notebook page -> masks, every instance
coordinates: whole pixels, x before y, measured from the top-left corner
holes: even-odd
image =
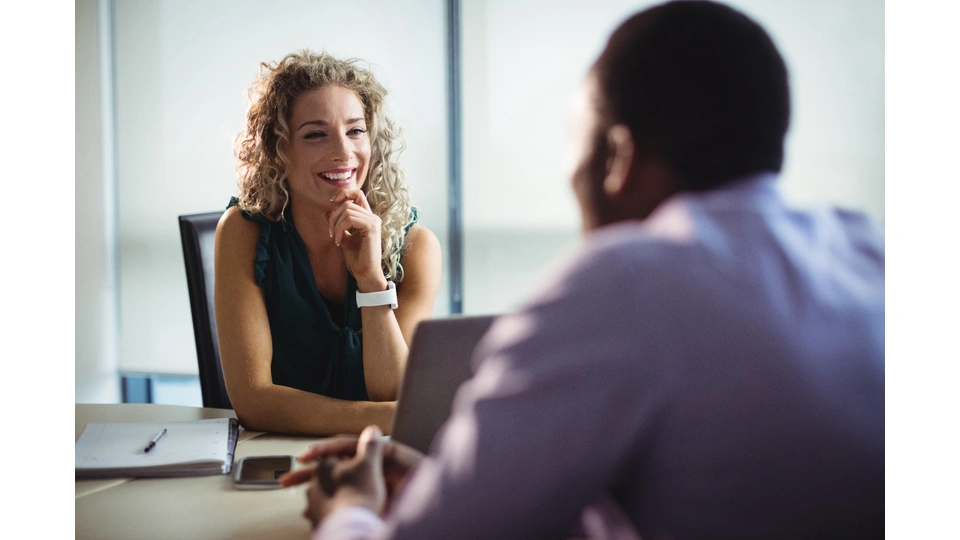
[[[228,447],[230,418],[172,422],[147,422],[88,424],[75,445],[75,465],[77,469],[89,468],[154,467],[182,463],[205,461],[224,462],[228,457]],[[150,452],[144,452],[145,447],[164,428],[167,432]]]

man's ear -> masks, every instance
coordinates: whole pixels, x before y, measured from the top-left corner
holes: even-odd
[[[627,126],[620,123],[609,128],[607,135],[607,154],[606,173],[603,184],[605,195],[614,196],[621,194],[627,186],[633,164],[635,153],[635,146],[632,134]]]

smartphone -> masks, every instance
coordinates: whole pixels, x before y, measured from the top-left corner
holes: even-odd
[[[234,484],[237,489],[276,489],[281,487],[278,479],[282,475],[292,470],[294,466],[294,457],[290,455],[274,455],[272,456],[251,456],[242,458],[239,462],[234,477]]]

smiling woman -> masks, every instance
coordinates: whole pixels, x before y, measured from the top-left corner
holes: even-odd
[[[301,50],[274,64],[261,63],[261,74],[251,87],[246,127],[237,139],[239,197],[232,197],[217,229],[215,305],[224,381],[238,417],[247,429],[314,435],[357,432],[370,423],[389,431],[410,342],[416,324],[431,314],[439,286],[441,253],[436,235],[420,225],[394,156],[403,143],[384,109],[385,90],[359,62]]]

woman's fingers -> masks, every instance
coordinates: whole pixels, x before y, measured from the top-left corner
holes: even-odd
[[[380,235],[381,219],[370,211],[361,208],[352,203],[348,203],[349,206],[339,213],[337,220],[333,226],[333,233],[336,244],[341,245],[347,239],[354,236],[369,236]]]
[[[359,206],[369,211],[372,211],[364,193],[358,189],[353,190],[342,190],[335,195],[330,201],[336,205],[348,200],[352,201]]]
[[[340,221],[344,212],[353,206],[358,207],[373,216],[372,210],[363,192],[358,189],[353,190],[341,190],[329,201],[339,206],[335,210],[328,215],[328,221],[330,225],[330,235],[336,237],[335,224]],[[337,237],[336,241],[338,245],[342,242],[342,238]]]
[[[345,232],[352,236],[358,233],[367,236],[372,233],[380,233],[381,218],[368,209],[363,207],[348,199],[326,215],[328,222],[328,231],[330,236],[334,238],[338,246],[348,237]]]
[[[326,214],[330,236],[343,250],[348,269],[365,290],[384,290],[380,287],[385,287],[381,266],[382,249],[381,244],[382,219],[371,211],[364,195],[358,190],[344,190],[332,199],[338,205]]]

